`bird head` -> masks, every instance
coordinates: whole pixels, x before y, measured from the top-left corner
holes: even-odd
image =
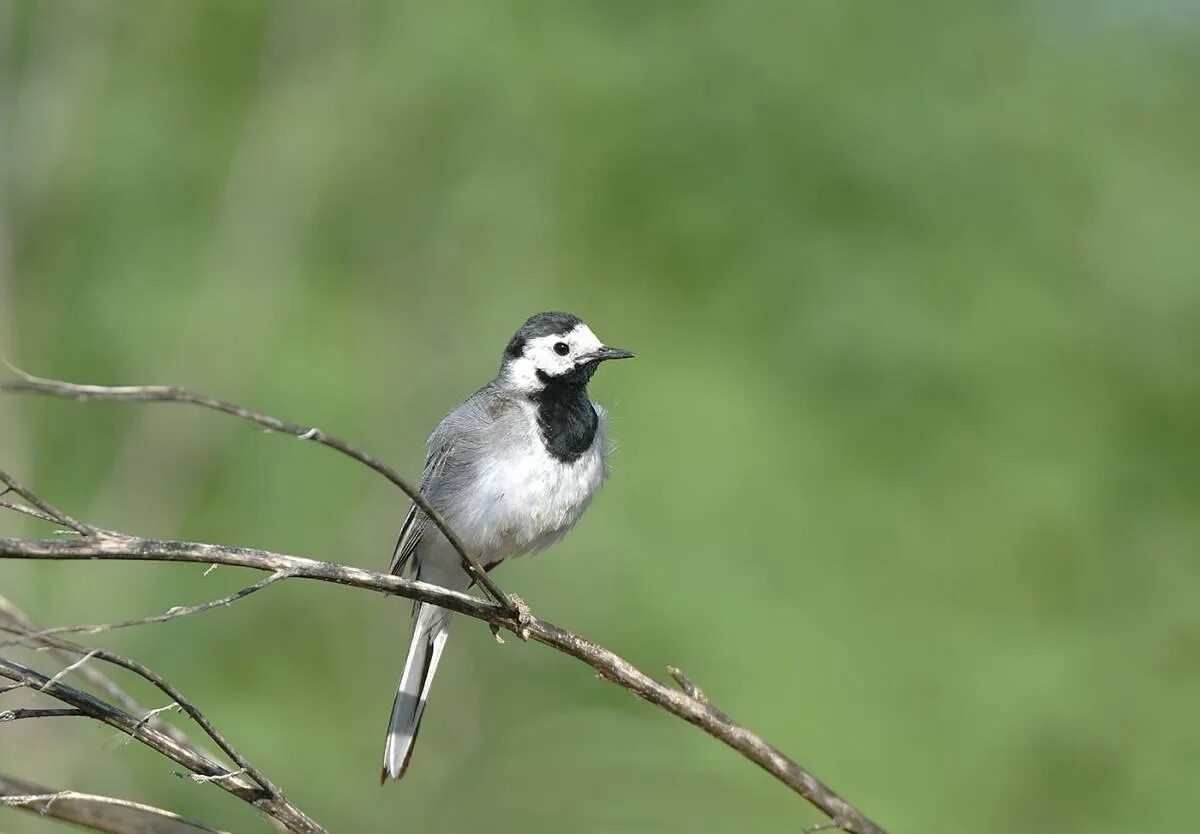
[[[508,387],[527,393],[536,393],[552,385],[586,385],[601,362],[613,359],[631,358],[635,355],[627,350],[604,345],[581,319],[571,314],[559,312],[544,312],[530,317],[513,336],[505,350],[499,379]]]

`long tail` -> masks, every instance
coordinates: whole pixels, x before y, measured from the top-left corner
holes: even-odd
[[[430,689],[447,637],[452,614],[444,609],[428,604],[420,604],[414,620],[414,630],[405,666],[394,703],[386,741],[381,779],[381,785],[390,777],[396,779],[402,778],[410,761],[420,722]]]

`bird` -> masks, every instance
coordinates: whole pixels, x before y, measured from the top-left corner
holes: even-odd
[[[604,410],[590,399],[587,386],[601,362],[634,357],[633,352],[605,345],[579,317],[565,312],[542,312],[527,318],[506,345],[497,376],[447,414],[427,440],[427,456],[418,490],[488,573],[508,558],[543,550],[561,539],[580,518],[607,477],[610,448]],[[446,609],[418,601],[413,608],[413,634],[392,710],[385,745],[381,782],[402,778],[408,767],[432,682],[444,649],[452,616]],[[403,523],[388,570],[455,591],[468,591],[473,583],[454,547],[414,502]]]

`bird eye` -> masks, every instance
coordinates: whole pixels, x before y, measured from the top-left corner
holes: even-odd
[[[558,342],[554,344],[553,348],[556,353],[561,356],[569,354],[570,348],[566,342]]]

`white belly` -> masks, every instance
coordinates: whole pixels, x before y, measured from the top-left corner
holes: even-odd
[[[605,472],[602,441],[599,435],[595,444],[575,461],[565,465],[546,452],[539,438],[534,437],[521,449],[510,449],[479,467],[473,496],[466,502],[464,522],[458,529],[470,531],[471,545],[488,561],[540,550],[554,543],[576,523],[601,485]]]

